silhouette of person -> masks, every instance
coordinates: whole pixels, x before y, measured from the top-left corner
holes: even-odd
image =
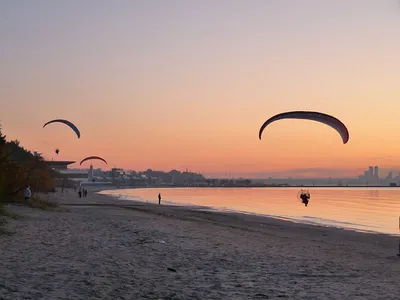
[[[301,200],[302,198],[302,203],[305,204],[306,208],[309,202],[310,194],[308,193],[302,192],[300,196]]]
[[[161,204],[161,194],[159,192],[158,196],[159,204]]]

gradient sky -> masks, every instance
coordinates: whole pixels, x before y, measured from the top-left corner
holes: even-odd
[[[398,114],[400,107],[400,4],[394,0],[290,0],[260,1],[230,0],[107,1],[1,0],[0,5],[0,80],[1,124],[9,139],[19,139],[26,148],[43,153],[46,158],[79,160],[88,155],[99,155],[108,160],[110,166],[141,170],[149,168],[162,170],[185,169],[211,174],[230,172],[234,175],[310,168],[323,170],[321,176],[356,173],[372,164],[387,167],[399,167],[395,157],[400,151],[400,121]],[[350,143],[343,145],[339,135],[329,127],[313,122],[286,120],[272,124],[265,132],[262,141],[258,140],[258,129],[267,118],[279,112],[298,109],[322,111],[337,116],[349,127]],[[76,139],[72,131],[60,124],[42,128],[43,123],[54,118],[64,118],[73,121],[81,130],[81,140]],[[57,146],[61,151],[58,158],[52,153]]]

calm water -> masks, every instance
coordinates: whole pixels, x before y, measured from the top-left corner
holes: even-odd
[[[162,204],[188,205],[203,206],[217,210],[230,211],[237,211],[270,216],[310,224],[316,224],[353,229],[363,231],[370,231],[391,234],[397,234],[399,230],[400,202],[400,189],[392,188],[312,188],[308,189],[311,195],[309,206],[305,207],[298,198],[299,188],[164,188],[156,189],[123,189],[100,192],[122,198],[156,203],[158,192],[162,194]]]

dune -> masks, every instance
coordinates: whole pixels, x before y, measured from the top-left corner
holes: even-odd
[[[47,195],[50,200],[58,202],[62,209],[58,211],[45,211],[19,206],[7,206],[9,210],[24,217],[9,221],[7,228],[13,235],[1,235],[0,286],[0,299],[279,299],[400,299],[400,259],[396,256],[398,240],[395,236],[362,233],[340,229],[297,224],[286,221],[241,214],[212,212],[186,207],[168,206],[120,200],[90,191],[88,197],[79,199],[72,190],[63,194]]]

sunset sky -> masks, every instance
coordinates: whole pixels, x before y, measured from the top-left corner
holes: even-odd
[[[150,168],[159,170],[186,169],[212,175],[227,173],[249,176],[254,173],[301,176],[306,169],[312,169],[312,176],[326,176],[356,175],[371,164],[386,168],[400,168],[400,162],[395,159],[400,152],[400,4],[394,0],[252,0],[178,0],[107,1],[1,0],[0,5],[0,121],[7,138],[20,140],[24,147],[41,152],[48,159],[79,160],[89,155],[100,155],[110,162],[106,168],[117,167],[139,170]],[[339,134],[329,127],[315,122],[287,120],[276,122],[265,130],[262,141],[258,140],[258,131],[263,122],[274,114],[291,110],[315,110],[334,115],[346,124],[350,133],[349,144],[343,145]],[[82,132],[79,140],[67,126],[55,123],[43,129],[43,123],[55,118],[63,118],[74,122]],[[56,146],[61,150],[58,156],[53,153]],[[105,167],[102,163],[96,162],[95,167]]]

